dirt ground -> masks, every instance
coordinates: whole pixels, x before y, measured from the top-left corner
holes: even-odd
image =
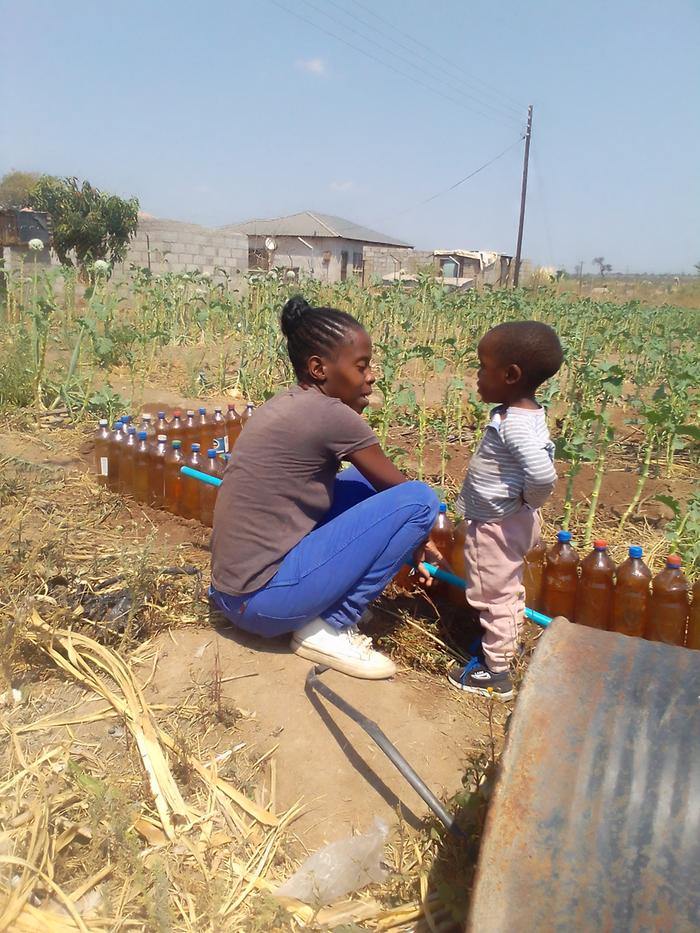
[[[223,702],[241,713],[231,727],[218,735],[212,755],[245,742],[247,753],[255,758],[275,750],[278,801],[283,810],[302,798],[305,810],[293,827],[304,848],[312,850],[327,842],[370,827],[376,815],[392,823],[398,815],[415,828],[428,812],[423,802],[363,729],[323,699],[305,690],[305,679],[312,665],[290,653],[286,639],[267,641],[237,632],[214,617],[214,624],[192,624],[193,615],[189,606],[181,623],[155,636],[152,645],[158,657],[147,694],[150,703],[179,707],[196,688],[206,691],[220,670]],[[420,672],[400,662],[400,673],[389,682],[364,682],[330,671],[323,675],[324,682],[357,709],[376,722],[438,797],[445,799],[461,790],[466,758],[482,746],[486,725],[486,701],[462,695],[450,688],[443,674]],[[124,500],[102,525],[117,530],[127,538],[148,531],[176,561],[176,553],[205,570],[208,563],[208,531],[198,524]],[[3,438],[3,457],[71,474],[89,472],[90,441],[82,440],[70,452],[72,429],[46,431],[7,431]],[[52,681],[32,684],[29,676],[27,686],[37,716],[61,705],[65,685]],[[77,728],[77,736],[115,754],[109,722]],[[385,632],[400,624],[384,614],[381,629]],[[199,618],[207,619],[206,596],[200,593]],[[30,523],[22,530],[26,543],[36,537]],[[414,601],[405,597],[401,604],[411,606]]]

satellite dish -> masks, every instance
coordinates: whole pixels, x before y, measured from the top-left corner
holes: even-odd
[[[267,251],[272,252],[276,250],[277,243],[273,237],[266,237],[265,242],[265,247]]]

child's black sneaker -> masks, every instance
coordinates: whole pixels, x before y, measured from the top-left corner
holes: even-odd
[[[492,696],[497,699],[504,701],[511,699],[513,695],[513,690],[510,672],[492,672],[483,661],[474,656],[466,665],[454,665],[448,672],[448,679],[451,684],[458,689],[484,696]]]

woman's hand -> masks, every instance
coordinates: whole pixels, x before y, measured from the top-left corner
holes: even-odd
[[[429,573],[425,566],[426,561],[433,564],[448,572],[453,572],[448,559],[444,557],[430,539],[418,549],[414,556],[414,562],[420,583],[428,588],[434,584],[434,579]]]

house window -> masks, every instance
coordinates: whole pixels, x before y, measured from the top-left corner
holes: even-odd
[[[265,249],[248,248],[248,266],[249,270],[268,270],[268,255]]]

